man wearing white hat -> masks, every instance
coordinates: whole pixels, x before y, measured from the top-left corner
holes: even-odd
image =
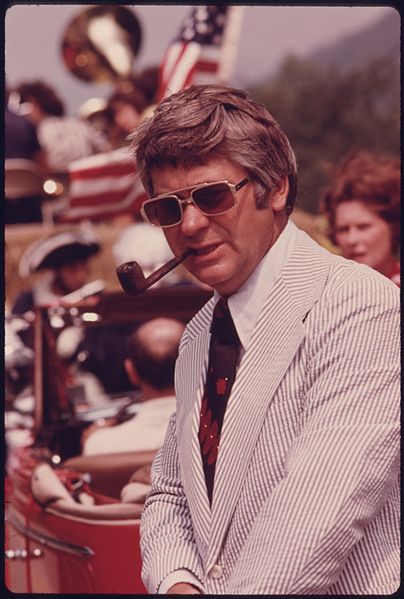
[[[29,290],[23,292],[17,296],[12,308],[12,313],[21,314],[33,309],[36,305],[49,305],[60,301],[66,296],[82,288],[88,282],[89,268],[88,259],[100,251],[100,245],[93,233],[89,231],[66,231],[47,238],[39,239],[28,247],[22,257],[19,266],[20,277],[27,277],[36,272],[48,269],[51,273],[42,278]]]

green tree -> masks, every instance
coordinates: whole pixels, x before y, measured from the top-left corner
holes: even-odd
[[[254,98],[265,104],[287,133],[296,152],[299,172],[299,184],[298,205],[308,212],[317,213],[320,195],[327,182],[329,168],[337,163],[353,148],[362,148],[379,154],[398,154],[400,146],[400,73],[398,59],[388,56],[372,60],[360,67],[345,72],[333,67],[325,68],[309,61],[290,56],[284,61],[276,75],[270,82],[252,87],[249,91]]]

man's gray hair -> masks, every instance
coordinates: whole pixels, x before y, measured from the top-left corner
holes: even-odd
[[[255,194],[257,209],[268,206],[269,193],[278,187],[284,177],[288,177],[289,191],[286,206],[286,214],[292,213],[297,191],[297,171],[295,154],[286,135],[264,105],[257,103],[243,90],[217,85],[204,85],[191,87],[170,96],[158,105],[153,115],[141,123],[130,136],[132,150],[136,158],[138,173],[148,194],[153,196],[152,170],[156,168],[202,165],[215,158],[224,158],[247,171],[249,177],[255,185]]]

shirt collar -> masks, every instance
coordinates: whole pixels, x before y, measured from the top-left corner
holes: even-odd
[[[290,255],[298,237],[299,230],[290,219],[274,244],[264,256],[250,276],[237,291],[229,297],[228,304],[243,350],[247,348],[252,332],[269,292],[280,274]],[[214,295],[216,302],[221,296],[215,290]]]

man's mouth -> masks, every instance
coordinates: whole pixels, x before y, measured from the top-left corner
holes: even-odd
[[[210,244],[212,245],[202,247],[200,248],[190,248],[192,249],[192,253],[197,256],[203,256],[208,254],[215,250],[215,249],[219,247],[219,244]]]

